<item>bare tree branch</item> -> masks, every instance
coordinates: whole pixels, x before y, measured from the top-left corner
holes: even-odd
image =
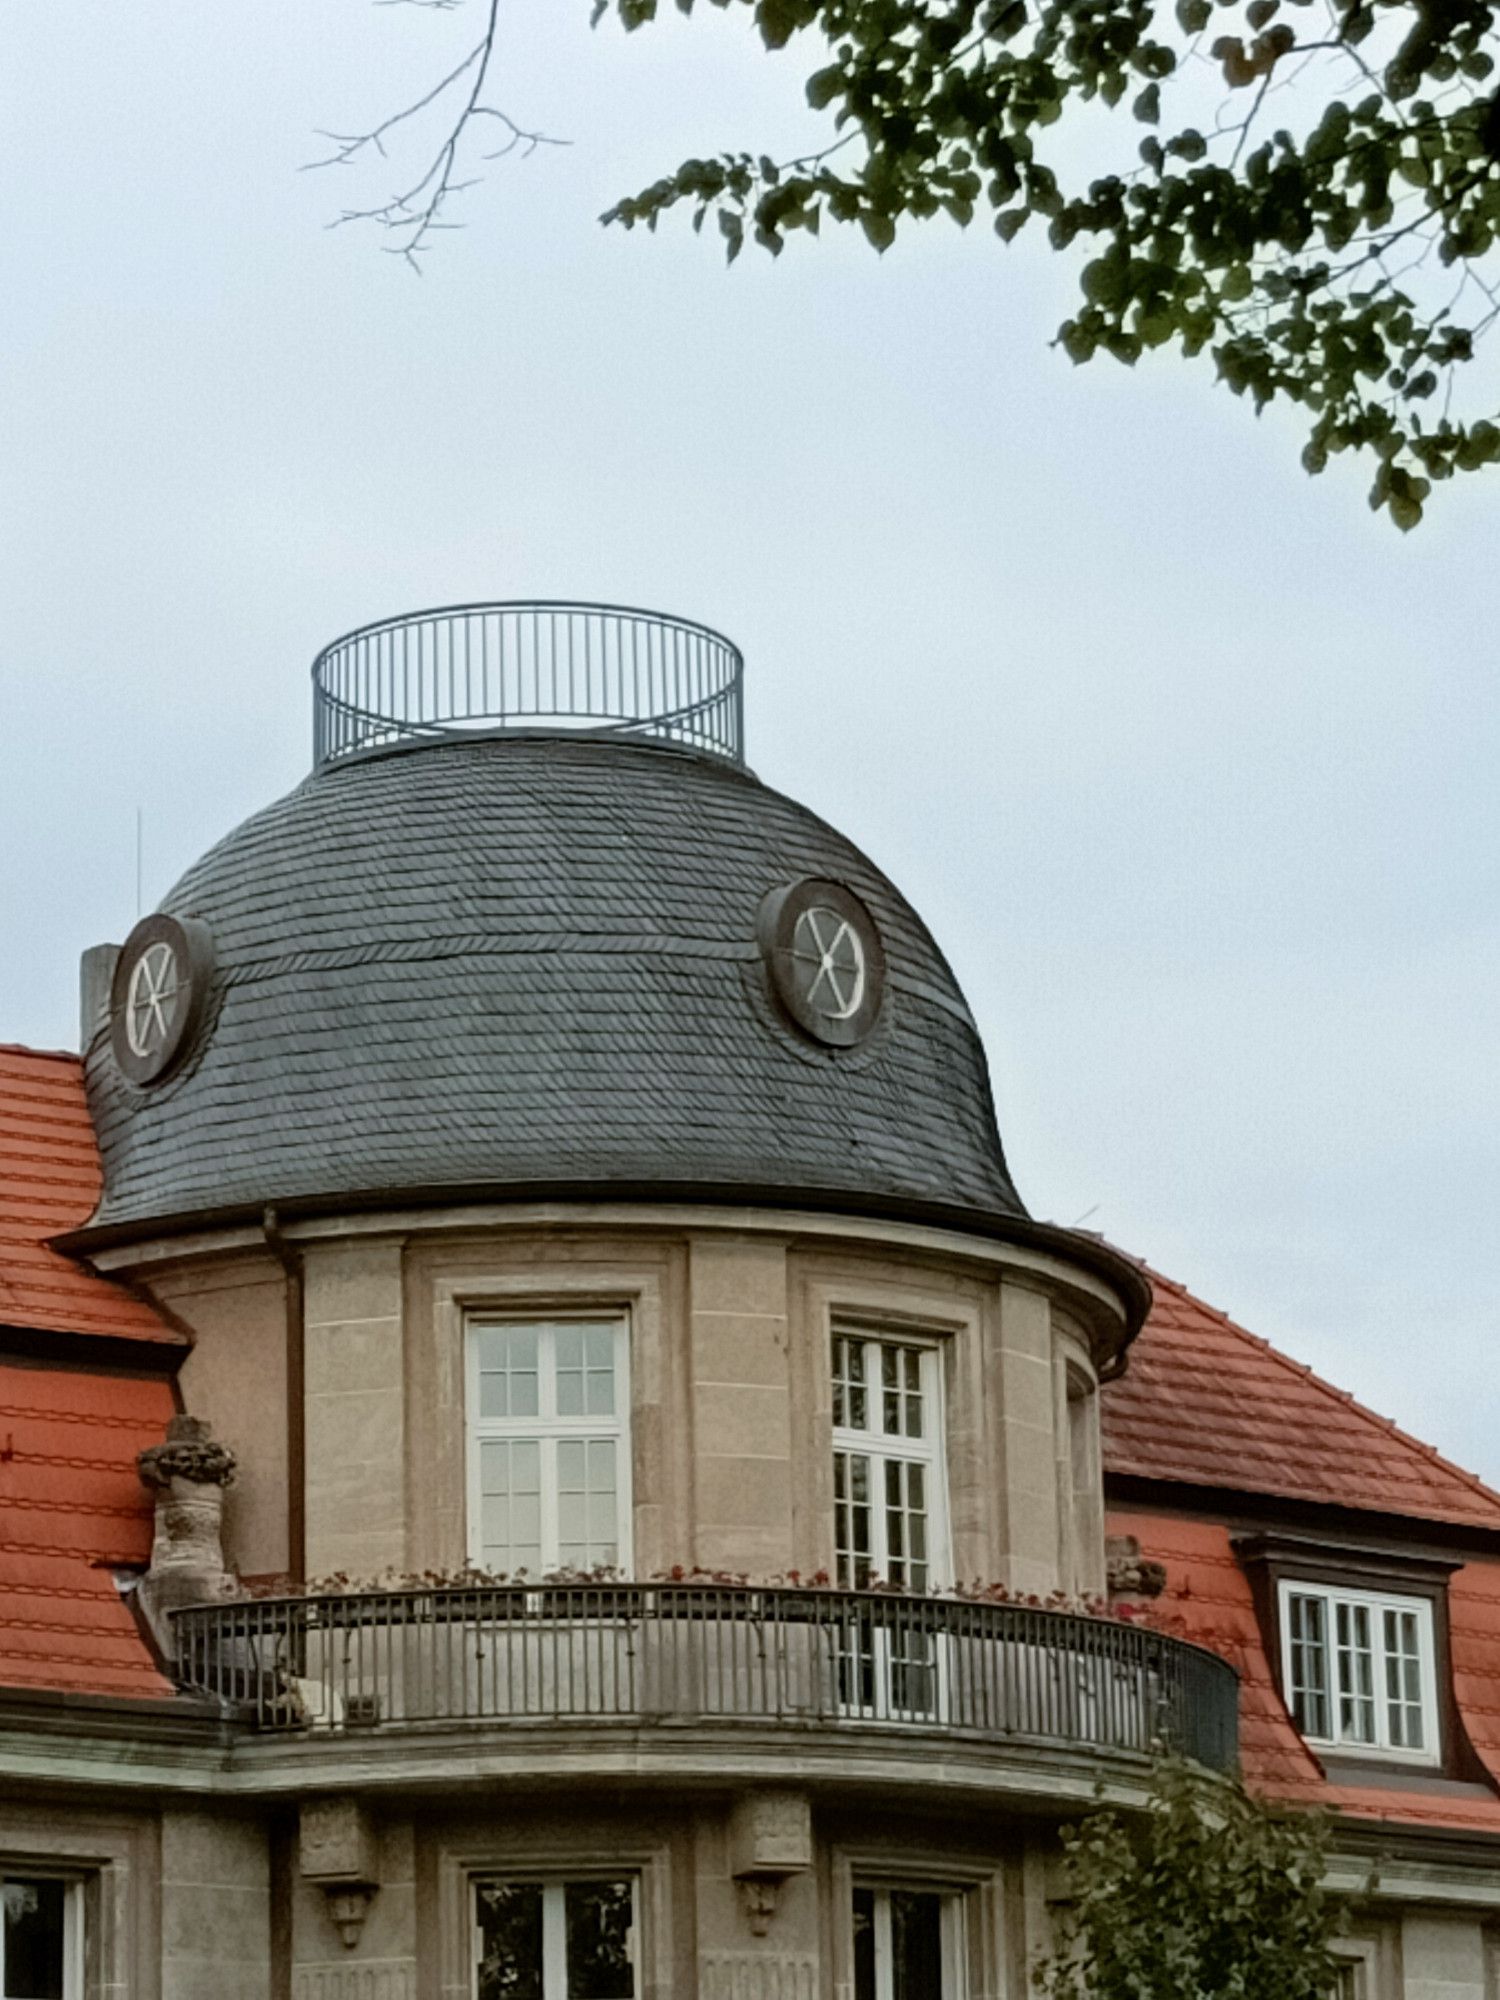
[[[482,176],[458,177],[459,156],[466,138],[482,119],[493,121],[504,135],[496,149],[478,155],[487,164],[518,152],[527,157],[542,145],[555,146],[571,143],[519,125],[507,112],[483,101],[496,48],[500,0],[486,0],[485,26],[480,37],[460,62],[427,91],[367,131],[356,133],[321,132],[335,150],[323,158],[308,162],[305,170],[352,165],[369,155],[390,158],[386,139],[400,127],[446,99],[455,106],[448,130],[421,176],[383,202],[368,207],[344,209],[329,227],[365,222],[378,226],[393,238],[382,247],[420,272],[420,261],[434,232],[463,226],[444,214],[451,200],[476,184]],[[454,11],[464,0],[374,0],[377,5],[409,5],[439,12]]]

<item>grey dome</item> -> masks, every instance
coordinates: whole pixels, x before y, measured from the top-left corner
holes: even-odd
[[[207,925],[215,961],[206,1013],[181,1067],[144,1089],[125,1081],[102,1033],[87,1052],[87,1089],[104,1163],[105,1191],[88,1236],[258,1210],[536,1194],[758,1200],[1028,1226],[1001,1152],[980,1039],[948,965],[912,907],[855,847],[812,814],[724,761],[638,741],[518,736],[456,739],[327,767],[224,839],[163,899],[163,912]],[[855,1049],[820,1049],[785,1022],[773,1001],[757,938],[757,915],[768,892],[807,877],[833,879],[863,899],[881,934],[888,968],[885,1007],[871,1038]]]

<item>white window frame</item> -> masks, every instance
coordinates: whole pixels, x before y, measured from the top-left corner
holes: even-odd
[[[891,1897],[894,1892],[935,1896],[940,1902],[940,1933],[942,1957],[942,2000],[967,2000],[969,1985],[965,1891],[934,1883],[869,1880],[854,1877],[849,1905],[851,1982],[855,1962],[853,1946],[853,1893],[870,1893],[874,1900],[874,2000],[895,2000],[891,1932]]]
[[[1330,1947],[1336,1966],[1335,1981],[1330,2000],[1375,2000],[1376,1966],[1376,1946],[1373,1941],[1340,1939]]]
[[[1307,1743],[1329,1750],[1431,1768],[1442,1763],[1441,1727],[1437,1691],[1433,1604],[1431,1598],[1283,1578],[1279,1580],[1278,1601],[1281,1636],[1282,1683],[1287,1709],[1294,1715],[1291,1606],[1293,1597],[1320,1599],[1323,1605],[1329,1719],[1332,1733],[1323,1736],[1303,1731]],[[1343,1735],[1340,1725],[1340,1697],[1336,1619],[1339,1605],[1370,1612],[1375,1721],[1375,1741]],[[1385,1671],[1384,1615],[1387,1611],[1416,1615],[1423,1743],[1418,1749],[1391,1743]]]
[[[832,1453],[857,1453],[872,1460],[872,1485],[882,1488],[878,1501],[872,1497],[870,1571],[889,1584],[889,1554],[882,1478],[874,1480],[873,1469],[892,1459],[922,1465],[925,1474],[928,1583],[927,1595],[952,1583],[952,1559],[948,1498],[943,1346],[939,1341],[904,1328],[871,1324],[836,1316],[831,1323],[827,1354],[831,1389],[833,1344],[838,1338],[862,1342],[865,1348],[867,1410],[884,1404],[878,1369],[872,1376],[872,1359],[884,1346],[915,1350],[919,1353],[920,1387],[926,1421],[924,1437],[912,1438],[878,1429],[832,1425]],[[835,1573],[837,1569],[837,1519],[834,1523]]]
[[[932,1595],[952,1580],[947,1484],[944,1350],[939,1341],[904,1328],[839,1317],[831,1320],[828,1356],[832,1391],[834,1342],[844,1340],[862,1344],[867,1418],[878,1416],[880,1428],[833,1424],[831,1453],[863,1455],[870,1463],[870,1574],[892,1588],[884,1466],[893,1461],[923,1469],[925,1496],[926,1584],[919,1589],[907,1582],[895,1587],[912,1596]],[[915,1658],[902,1653],[901,1613],[896,1606],[884,1621],[873,1597],[867,1656],[852,1631],[844,1637],[836,1670],[840,1677],[842,1713],[881,1720],[936,1721],[948,1715],[950,1695],[950,1645],[941,1633],[919,1642]],[[881,1350],[891,1348],[917,1353],[924,1435],[917,1437],[885,1429]],[[917,1704],[903,1697],[908,1668],[930,1675],[930,1698]],[[859,1590],[851,1561],[848,1579],[838,1577],[838,1503],[835,1499],[834,1572],[838,1587]],[[863,1684],[866,1658],[871,1676],[868,1694]]]
[[[631,1897],[630,1962],[636,2000],[642,2000],[641,1904],[640,1881],[636,1872],[581,1868],[563,1873],[530,1873],[524,1870],[484,1871],[470,1876],[469,1902],[473,1941],[469,1993],[477,1997],[482,1955],[482,1938],[478,1902],[480,1890],[487,1885],[501,1883],[539,1887],[542,1893],[542,2000],[567,2000],[566,1897],[567,1887],[594,1882],[627,1882]]]
[[[632,1448],[629,1314],[616,1311],[582,1311],[539,1314],[473,1311],[465,1316],[465,1406],[467,1441],[466,1477],[469,1560],[484,1568],[481,1462],[483,1444],[492,1440],[536,1442],[541,1446],[540,1511],[541,1575],[558,1569],[556,1445],[564,1440],[612,1439],[616,1447],[617,1554],[614,1568],[628,1577],[633,1564]],[[496,1326],[537,1331],[540,1353],[544,1344],[554,1345],[558,1328],[581,1325],[610,1327],[613,1338],[614,1413],[560,1417],[541,1394],[537,1416],[481,1417],[479,1390],[480,1337],[484,1329]],[[555,1399],[555,1352],[550,1368],[540,1366],[540,1383],[551,1386]]]
[[[75,1877],[60,1874],[45,1866],[0,1860],[0,1886],[9,1881],[24,1882],[61,1881],[64,1888],[63,1924],[63,2000],[84,2000],[83,1931],[84,1884]],[[0,2000],[9,2000],[9,1987],[5,1964],[4,1920],[0,1918]]]

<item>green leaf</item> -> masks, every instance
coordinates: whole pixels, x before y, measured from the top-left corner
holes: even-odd
[[[806,100],[813,110],[823,110],[839,95],[844,81],[844,72],[841,65],[835,64],[816,71],[809,79],[806,86]]]
[[[1123,309],[1129,297],[1129,259],[1119,245],[1115,245],[1101,257],[1085,266],[1080,277],[1081,288],[1087,300],[1105,313],[1117,313]]]
[[[1158,121],[1160,113],[1160,85],[1154,82],[1140,92],[1134,101],[1132,108],[1133,114],[1139,121],[1154,124]]]
[[[864,234],[872,246],[882,254],[888,249],[895,239],[896,227],[894,219],[881,211],[868,208],[861,212],[860,221]]]

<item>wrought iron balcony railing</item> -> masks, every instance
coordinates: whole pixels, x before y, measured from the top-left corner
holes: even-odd
[[[415,741],[443,739],[472,732],[576,732],[647,737],[742,762],[742,656],[730,640],[692,621],[618,606],[541,601],[463,605],[410,614],[359,628],[325,647],[313,664],[315,765],[320,768],[360,752]]]
[[[1237,1676],[1224,1659],[1164,1634],[1103,1619],[1004,1604],[815,1589],[612,1582],[582,1585],[444,1587],[213,1603],[177,1612],[178,1674],[183,1686],[224,1703],[258,1730],[315,1732],[425,1724],[762,1724],[939,1732],[1133,1754],[1165,1745],[1213,1770],[1230,1770],[1237,1754]]]

